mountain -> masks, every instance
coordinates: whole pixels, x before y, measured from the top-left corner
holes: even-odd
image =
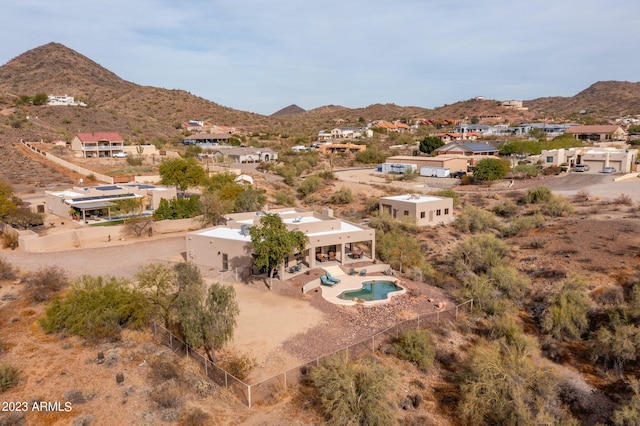
[[[275,117],[289,115],[298,114],[306,111],[304,109],[294,104],[292,104],[272,114],[271,113],[271,117]]]
[[[582,109],[588,111],[596,118],[617,117],[627,115],[640,115],[640,82],[599,81],[572,97],[552,97],[540,98],[525,102],[525,106],[533,110],[544,112],[546,116],[563,117],[571,117],[579,114]]]

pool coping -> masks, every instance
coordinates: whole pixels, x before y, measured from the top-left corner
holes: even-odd
[[[357,275],[335,275],[334,277],[341,280],[341,282],[333,286],[320,285],[322,297],[329,302],[337,305],[350,306],[358,305],[363,306],[375,306],[389,303],[392,298],[406,293],[407,289],[403,284],[402,280],[391,276],[383,275],[367,275],[363,276]],[[389,293],[387,298],[382,300],[368,301],[364,301],[346,300],[338,298],[338,295],[346,291],[358,290],[362,288],[362,283],[366,281],[390,281],[401,287],[400,291]]]

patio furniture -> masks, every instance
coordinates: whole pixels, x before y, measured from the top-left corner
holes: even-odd
[[[331,251],[327,254],[329,255],[329,260],[331,261],[335,260],[335,252]]]
[[[329,286],[333,286],[337,283],[328,280],[324,275],[320,277],[321,283],[323,285]]]
[[[366,269],[362,269],[359,271],[359,275],[362,276],[366,275],[367,274],[367,270]]]
[[[301,266],[299,265],[295,265],[289,268],[289,273],[295,273],[300,271],[301,270]]]
[[[358,259],[362,257],[363,251],[361,248],[357,247],[351,251],[350,256],[354,259]]]
[[[330,281],[336,283],[340,283],[340,279],[334,278],[328,271],[326,274],[326,278]]]
[[[356,273],[355,269],[351,268],[348,273],[348,275],[355,275]]]
[[[326,261],[325,260],[325,255],[321,253],[317,253],[316,256],[317,261],[322,262]]]

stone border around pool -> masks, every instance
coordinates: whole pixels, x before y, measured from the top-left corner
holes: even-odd
[[[406,288],[403,284],[402,280],[390,276],[380,275],[369,275],[365,276],[351,275],[342,275],[334,277],[342,281],[332,287],[321,285],[322,293],[322,297],[329,302],[337,305],[350,306],[358,305],[363,306],[372,306],[386,304],[390,302],[392,298],[406,293]],[[393,282],[401,288],[399,291],[388,294],[386,299],[371,301],[365,301],[345,300],[338,298],[338,295],[346,291],[358,290],[362,288],[362,283],[368,281],[388,281]]]

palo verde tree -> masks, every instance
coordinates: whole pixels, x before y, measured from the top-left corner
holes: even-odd
[[[296,230],[290,231],[287,229],[280,216],[276,214],[266,214],[260,218],[260,223],[249,228],[254,256],[254,264],[259,268],[266,268],[269,274],[269,289],[272,287],[271,281],[278,268],[284,261],[288,257],[292,255],[296,252],[302,252],[305,248],[308,242],[308,238],[303,232]]]
[[[206,173],[198,161],[194,158],[177,158],[165,160],[159,165],[159,171],[162,185],[175,185],[180,191],[184,192],[190,187],[202,185],[205,181]]]
[[[136,276],[139,290],[144,294],[151,304],[155,315],[163,319],[165,327],[169,328],[175,315],[175,305],[178,294],[178,287],[175,269],[167,265],[163,264],[151,263],[142,267],[137,271]]]
[[[176,312],[176,317],[179,329],[187,344],[196,347],[202,347],[211,361],[215,361],[214,348],[221,346],[232,338],[239,312],[239,308],[235,296],[235,290],[231,287],[213,283],[207,288],[199,270],[196,266],[188,263],[180,263],[175,266],[176,279],[178,284],[178,293],[175,300]]]

